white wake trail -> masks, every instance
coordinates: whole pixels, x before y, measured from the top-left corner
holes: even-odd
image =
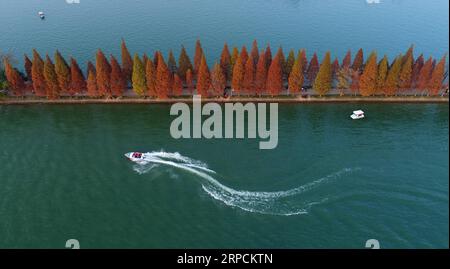
[[[177,168],[195,175],[202,180],[202,189],[209,195],[215,199],[222,202],[227,205],[239,208],[246,211],[266,214],[279,215],[290,215],[305,214],[311,206],[325,202],[326,198],[319,201],[298,203],[289,198],[310,190],[326,182],[340,177],[345,174],[359,169],[346,168],[337,172],[290,190],[271,192],[261,192],[236,190],[222,184],[209,174],[217,174],[214,170],[209,169],[205,163],[189,158],[178,153],[174,153],[159,151],[161,152],[154,152],[144,153],[144,160],[134,167],[135,171],[141,174],[149,172],[159,165],[165,165]]]

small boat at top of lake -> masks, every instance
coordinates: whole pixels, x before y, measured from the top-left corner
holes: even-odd
[[[41,19],[45,19],[45,15],[43,11],[39,11],[38,14]]]
[[[365,113],[361,110],[355,110],[354,112],[353,110],[353,114],[350,116],[353,120],[360,119],[361,119],[365,117],[364,114]]]

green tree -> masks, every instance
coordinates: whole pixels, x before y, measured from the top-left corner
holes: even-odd
[[[54,57],[55,61],[55,70],[57,77],[58,83],[61,90],[66,93],[70,92],[70,86],[71,74],[70,69],[67,63],[63,57],[58,50],[55,53]]]
[[[321,96],[325,94],[330,90],[332,81],[332,76],[331,63],[330,52],[326,52],[324,59],[320,67],[313,86],[314,90]]]
[[[381,94],[379,93],[383,93],[388,72],[388,60],[386,55],[385,54],[383,58],[380,62],[378,66],[378,71],[376,85],[377,89],[376,93]]]
[[[289,52],[286,62],[286,68],[285,66],[286,72],[286,73],[288,76],[291,72],[294,64],[296,60],[295,55],[294,49],[293,51],[292,48]]]
[[[396,94],[398,90],[399,86],[398,82],[399,80],[399,75],[401,70],[402,64],[402,55],[399,55],[394,61],[388,72],[388,74],[386,80],[384,90],[385,95],[388,96]]]
[[[50,99],[57,99],[59,96],[60,89],[57,78],[57,75],[55,71],[55,67],[49,56],[47,54],[46,59],[44,66],[44,75],[47,87],[47,98]]]
[[[177,73],[177,69],[175,57],[174,56],[172,50],[169,51],[168,64],[167,62],[168,66],[168,67],[171,73],[173,74]]]
[[[178,73],[181,79],[184,81],[186,80],[186,73],[188,69],[193,70],[193,67],[189,57],[183,45],[181,48],[180,56],[179,54],[178,69]]]
[[[145,69],[142,62],[137,54],[134,55],[133,63],[132,82],[134,92],[140,96],[144,96],[147,91],[146,86]]]

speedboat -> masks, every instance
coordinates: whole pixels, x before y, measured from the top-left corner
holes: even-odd
[[[130,153],[126,153],[125,156],[127,158],[131,161],[136,162],[140,162],[144,160],[144,153],[138,152],[128,152]]]
[[[45,19],[45,15],[43,11],[39,11],[38,14],[41,19]]]
[[[353,111],[353,113],[350,117],[354,120],[361,119],[365,117],[364,114],[365,113],[361,110],[355,110],[357,111]]]

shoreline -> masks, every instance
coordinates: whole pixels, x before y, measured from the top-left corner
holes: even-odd
[[[393,96],[387,97],[375,96],[371,97],[351,96],[341,96],[337,97],[310,97],[306,98],[298,97],[286,97],[282,98],[278,97],[242,97],[220,98],[202,98],[202,102],[207,102],[228,103],[233,102],[282,103],[295,103],[299,104],[304,103],[449,103],[449,99],[448,96]],[[77,99],[75,98],[71,99],[67,98],[53,100],[33,98],[35,99],[25,98],[16,98],[10,97],[0,98],[0,105],[10,105],[55,104],[171,104],[180,102],[185,103],[192,103],[192,97],[189,97],[183,98],[154,99],[136,98],[92,99]]]

